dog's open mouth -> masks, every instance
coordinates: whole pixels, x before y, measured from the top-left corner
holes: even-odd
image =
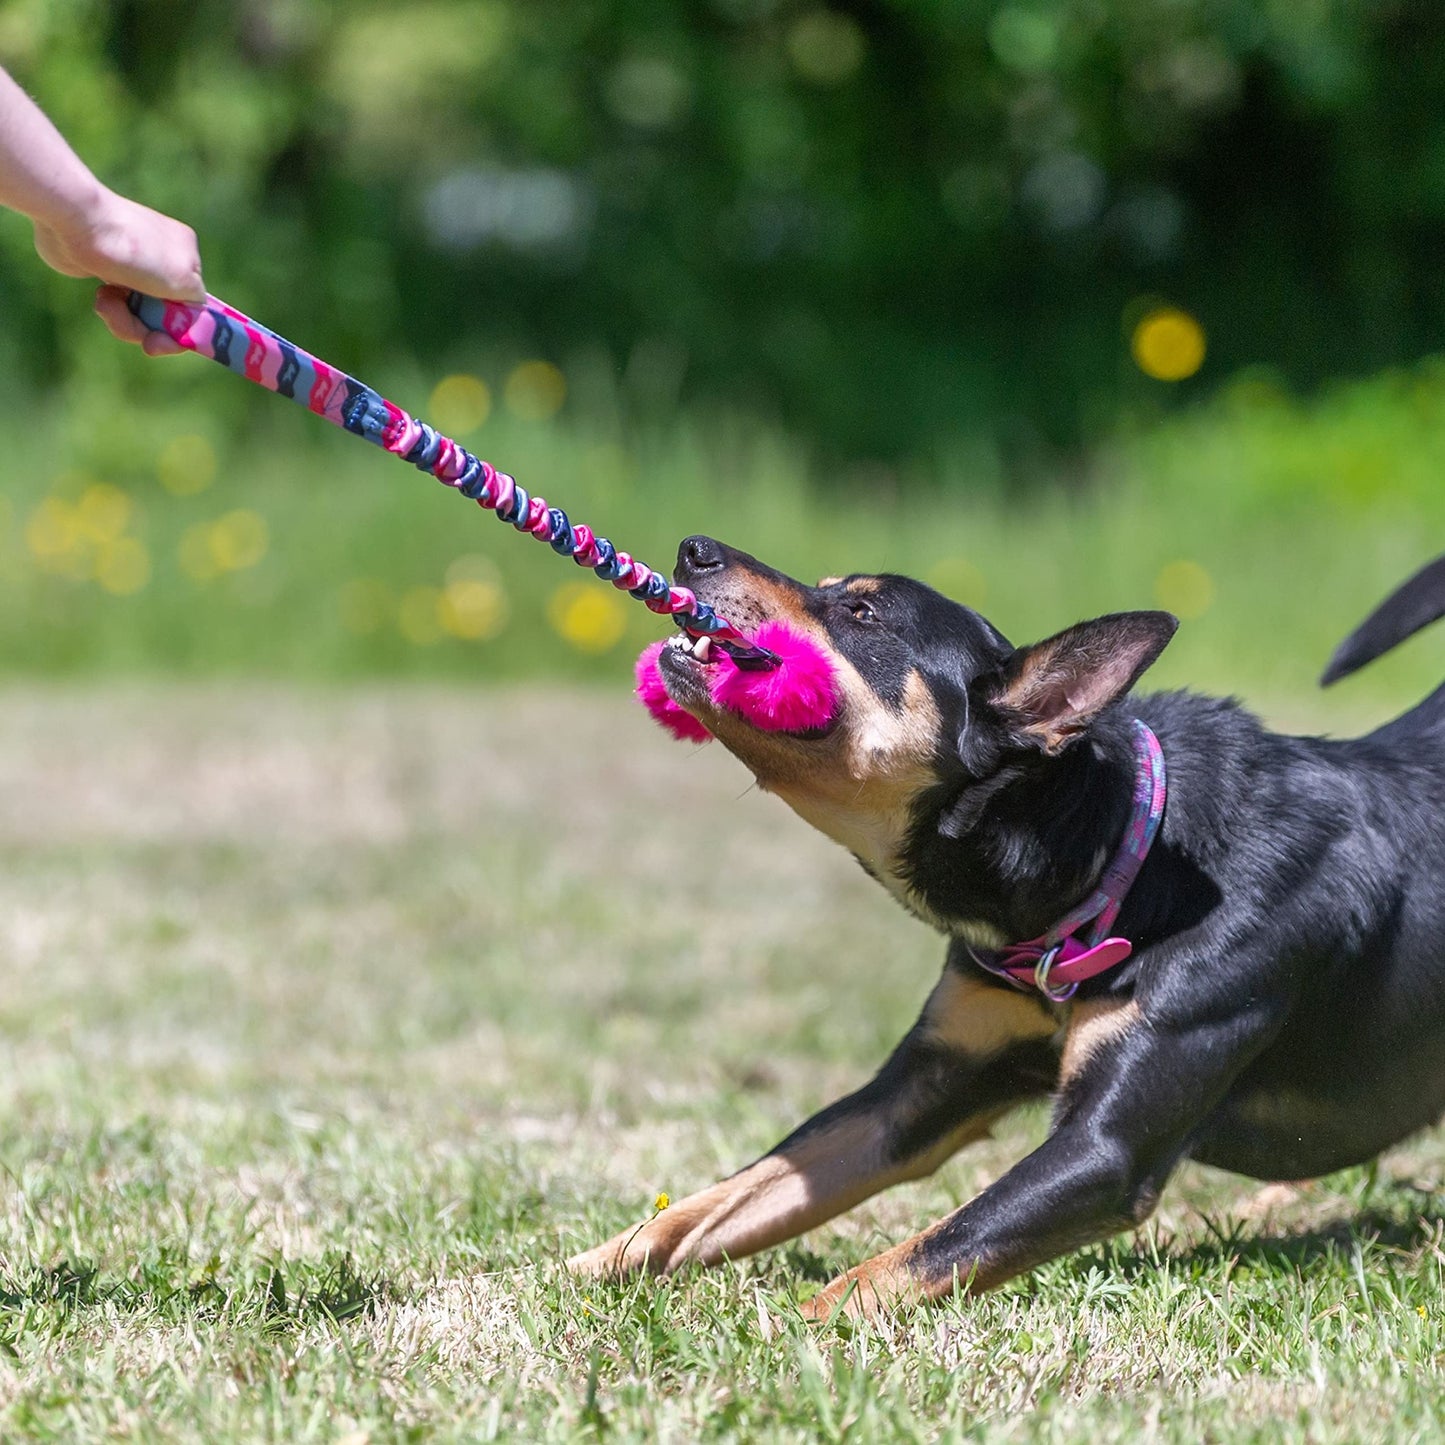
[[[711,639],[705,636],[695,637],[685,633],[679,633],[669,638],[665,644],[669,652],[680,654],[691,661],[705,665],[717,663],[721,649],[715,647]]]
[[[699,740],[698,730],[711,731],[723,717],[734,717],[761,731],[810,740],[826,736],[836,721],[840,703],[833,663],[816,642],[777,621],[759,624],[757,643],[773,652],[778,661],[764,670],[738,667],[725,649],[710,639],[678,635],[645,651],[639,663],[639,696],[660,723],[678,736]],[[677,717],[677,708],[693,715],[693,722]]]

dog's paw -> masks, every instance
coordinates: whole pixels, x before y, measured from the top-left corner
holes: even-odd
[[[840,1276],[799,1306],[803,1318],[814,1323],[826,1323],[839,1317],[857,1321],[878,1319],[886,1315],[906,1297],[918,1295],[912,1286],[901,1288],[893,1274],[874,1272],[867,1263]]]
[[[646,1227],[634,1227],[620,1233],[604,1243],[568,1258],[564,1265],[572,1274],[586,1278],[621,1277],[652,1266],[652,1241],[645,1238]]]

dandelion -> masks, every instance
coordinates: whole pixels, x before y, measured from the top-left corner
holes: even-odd
[[[654,1212],[659,1213],[667,1209],[670,1204],[670,1197],[668,1193],[664,1191],[658,1193],[654,1202]]]

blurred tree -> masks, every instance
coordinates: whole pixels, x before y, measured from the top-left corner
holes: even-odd
[[[1264,362],[1301,384],[1389,364],[1438,348],[1445,322],[1445,9],[1434,0],[726,0],[418,0],[408,3],[283,0],[9,0],[0,11],[0,60],[28,85],[99,173],[117,187],[192,221],[202,235],[209,280],[222,294],[363,372],[405,349],[435,370],[467,345],[556,356],[603,352],[629,413],[664,412],[683,399],[759,410],[815,437],[830,459],[886,458],[983,438],[1009,462],[1092,438],[1128,404],[1164,393],[1130,363],[1126,331],[1151,296],[1177,303],[1202,321],[1210,343],[1204,378]],[[22,227],[0,226],[0,375],[37,385],[60,375],[83,300],[39,274]]]

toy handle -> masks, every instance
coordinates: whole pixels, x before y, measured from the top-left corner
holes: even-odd
[[[132,290],[127,297],[128,308],[149,330],[162,332],[183,348],[218,362],[230,371],[304,407],[315,414],[390,451],[407,429],[408,415],[372,388],[333,367],[209,293],[204,303],[164,300]]]
[[[376,390],[326,363],[213,296],[200,303],[165,300],[132,290],[127,297],[128,309],[151,330],[164,333],[184,349],[206,356],[238,375],[303,406],[318,416],[404,459],[567,556],[693,634],[712,637],[744,668],[765,670],[779,664],[777,654],[756,645],[687,589],[672,587],[665,575],[622,552],[583,524],[573,524],[564,512],[529,494],[511,478],[381,396]]]

